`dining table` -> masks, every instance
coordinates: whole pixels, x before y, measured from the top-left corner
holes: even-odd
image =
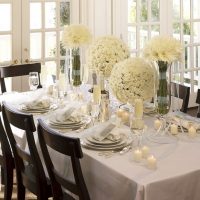
[[[156,135],[156,131],[154,127],[156,116],[152,114],[148,115],[144,115],[145,130],[138,139],[138,135],[133,133],[127,125],[123,124],[118,127],[121,131],[129,134],[132,139],[130,148],[126,152],[114,151],[110,151],[108,155],[103,151],[82,147],[83,155],[81,162],[82,171],[91,199],[92,200],[200,200],[200,133],[198,132],[196,138],[191,138],[160,134]],[[39,89],[38,91],[22,92],[24,93],[16,92],[6,93],[0,96],[0,102],[5,101],[20,109],[20,105],[29,100],[34,96],[46,95],[44,89]],[[51,158],[55,164],[55,168],[66,178],[73,180],[71,164],[69,158],[49,148]],[[79,137],[81,142],[87,137],[92,135],[107,122],[98,122],[80,130],[62,131],[58,131],[58,134],[63,134],[70,137]],[[86,104],[85,99],[71,100],[67,98],[55,102],[59,106],[46,113],[34,113],[34,119],[37,127],[37,120],[40,118],[47,122],[50,117],[54,114],[59,107],[63,108],[66,105],[79,103]],[[138,162],[134,159],[134,153],[138,146],[138,140],[140,140],[140,145],[148,146],[149,150],[149,154],[153,155],[156,159],[156,167],[152,169],[148,167],[147,160],[143,159]],[[28,149],[24,132],[13,127],[15,129],[14,133],[17,141],[26,151]],[[42,161],[43,159],[37,134],[35,131],[34,135],[37,148]],[[112,123],[116,121],[116,117],[114,114],[110,120]],[[200,120],[195,122],[200,124]]]

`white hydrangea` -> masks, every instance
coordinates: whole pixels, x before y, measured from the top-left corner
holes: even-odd
[[[86,26],[80,24],[76,25],[77,24],[72,24],[64,27],[62,43],[68,48],[76,48],[89,43],[90,42],[92,38],[91,34],[89,30]]]
[[[112,36],[102,36],[104,37],[100,37],[94,41],[94,42],[90,47],[88,51],[88,57],[87,62],[89,69],[93,69],[99,73],[101,72],[105,77],[109,77],[111,72],[114,65],[115,64],[123,60],[128,58],[130,56],[130,52],[126,44],[120,39],[116,37]]]
[[[109,83],[114,95],[115,95],[118,100],[124,103],[133,103],[135,99],[140,98],[144,100],[151,99],[154,95],[154,81],[155,69],[148,63],[143,59],[141,58],[130,58],[116,64],[113,69],[109,80]]]

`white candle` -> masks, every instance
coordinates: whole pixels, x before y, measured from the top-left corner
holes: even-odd
[[[176,124],[172,124],[170,127],[170,130],[171,134],[175,135],[178,134],[178,126]]]
[[[150,169],[156,169],[157,167],[157,162],[156,158],[152,155],[150,155],[147,159],[147,167]]]
[[[139,162],[142,160],[142,151],[138,149],[137,148],[134,152],[133,157],[134,157],[134,161]]]
[[[191,126],[192,127],[189,127],[188,131],[188,135],[191,137],[195,137],[197,133],[195,127]]]
[[[138,118],[142,118],[143,114],[143,100],[141,99],[135,99],[135,117]]]
[[[122,115],[122,121],[125,123],[129,121],[129,117],[130,117],[128,112],[124,111]]]
[[[157,118],[154,122],[154,127],[157,131],[161,126],[162,124],[160,120],[158,119]]]
[[[122,118],[122,116],[124,112],[124,110],[120,108],[120,110],[119,108],[116,112],[117,117]]]
[[[144,145],[141,149],[142,153],[142,157],[144,158],[148,158],[147,157],[149,154],[149,147],[145,146]]]
[[[99,85],[94,85],[93,88],[93,99],[94,103],[98,103],[97,104],[100,102],[101,90]]]

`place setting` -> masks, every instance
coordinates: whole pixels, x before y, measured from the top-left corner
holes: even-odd
[[[98,155],[103,156],[110,157],[114,153],[118,153],[121,155],[127,152],[132,148],[132,144],[133,140],[130,134],[131,133],[126,132],[124,129],[116,127],[116,125],[110,122],[105,122],[107,123],[100,124],[90,129],[88,134],[81,139],[81,144],[84,148],[92,150],[99,151]],[[95,133],[94,131],[95,128]]]
[[[91,120],[89,116],[81,112],[81,108],[67,106],[67,107],[60,109],[59,109],[52,114],[47,120],[47,124],[48,123],[50,127],[60,130],[61,132],[65,132],[71,130],[82,130],[84,129],[90,124]]]

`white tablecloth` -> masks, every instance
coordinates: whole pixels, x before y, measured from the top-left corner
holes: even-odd
[[[196,142],[188,142],[178,141],[177,143],[160,145],[158,144],[151,144],[150,148],[152,153],[158,160],[157,170],[151,170],[145,167],[145,164],[134,163],[131,151],[123,155],[116,154],[110,158],[106,158],[102,156],[99,156],[97,152],[89,150],[83,148],[84,157],[81,161],[81,164],[85,180],[92,200],[173,200],[200,200],[200,143]],[[69,160],[59,153],[51,151],[51,155],[52,159],[56,160],[56,168],[66,177],[71,178],[71,168],[69,164]],[[81,133],[67,133],[66,135],[78,137],[82,137],[86,135],[88,131],[87,130]],[[151,127],[153,120],[150,118],[146,118],[149,132],[154,131]],[[39,146],[37,135],[35,133],[37,146]],[[19,94],[13,94],[18,100]],[[6,99],[5,96],[0,100]],[[42,116],[36,116],[37,118]]]

